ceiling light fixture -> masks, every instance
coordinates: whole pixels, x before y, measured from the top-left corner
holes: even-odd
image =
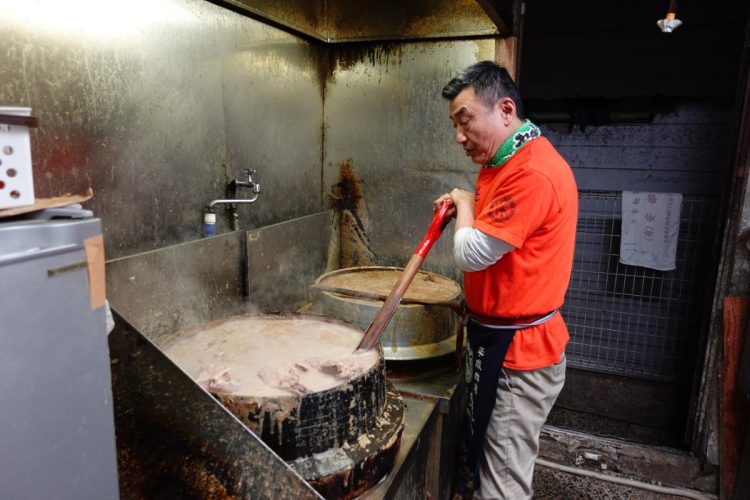
[[[665,33],[670,33],[682,25],[682,22],[678,19],[676,19],[676,0],[670,0],[668,12],[665,19],[662,19],[657,22],[658,27]]]

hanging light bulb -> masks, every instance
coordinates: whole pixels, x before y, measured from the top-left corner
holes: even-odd
[[[657,20],[657,26],[665,33],[670,33],[682,25],[682,22],[678,19],[676,19],[676,0],[670,0],[668,12],[665,19]]]

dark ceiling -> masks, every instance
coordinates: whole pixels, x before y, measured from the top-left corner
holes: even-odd
[[[678,2],[677,16],[684,24],[672,33],[662,33],[655,23],[664,18],[669,4],[668,0],[595,1],[557,2],[527,0],[525,9],[520,76],[519,81],[524,98],[548,99],[586,97],[611,98],[658,95],[684,98],[733,99],[736,93],[747,24],[748,1],[707,2],[698,0]]]

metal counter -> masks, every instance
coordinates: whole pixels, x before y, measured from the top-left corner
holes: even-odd
[[[438,415],[435,402],[407,397],[403,397],[405,408],[405,423],[399,450],[392,470],[381,482],[357,498],[364,500],[385,498],[402,499],[419,499],[428,498],[429,489],[428,478],[431,472],[423,464],[432,462],[436,459],[434,445],[437,431]]]
[[[116,328],[110,336],[121,491],[124,498],[146,498],[193,495],[208,497],[219,492],[232,498],[322,498],[302,478],[235,417],[169,359],[151,342],[115,311]],[[455,415],[443,411],[456,401],[457,391],[446,388],[452,393],[451,397],[409,392],[403,395],[405,407],[405,424],[395,464],[384,480],[360,497],[365,499],[388,498],[409,499],[448,498],[452,482],[453,433],[448,432],[455,421]],[[434,381],[395,382],[403,387],[429,388],[441,385]],[[451,377],[437,377],[448,382]]]
[[[111,358],[120,487],[122,498],[299,498],[322,498],[300,476],[206,391],[175,365],[151,342],[117,312],[113,311],[116,326],[109,338]]]
[[[426,468],[428,472],[426,482],[430,498],[448,499],[452,498],[457,474],[460,432],[465,391],[463,378],[457,369],[453,353],[443,358],[430,362],[387,363],[388,377],[405,399],[416,399],[434,403],[437,409],[435,428],[432,445],[434,450],[430,453]]]
[[[263,310],[282,305],[293,311],[308,300],[308,287],[325,269],[332,224],[330,211],[251,231],[231,233],[111,261],[107,266],[108,295],[116,316],[116,328],[110,335],[110,343],[121,490],[124,498],[135,498],[219,494],[237,498],[317,498],[321,497],[263,442],[177,366],[157,347],[163,336],[179,329],[239,313]],[[389,364],[389,377],[402,394],[406,406],[405,425],[395,465],[383,481],[367,492],[363,498],[450,498],[453,485],[454,451],[460,413],[461,385],[451,358],[444,364],[409,362],[409,374]]]

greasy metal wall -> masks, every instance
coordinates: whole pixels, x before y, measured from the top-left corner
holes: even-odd
[[[290,29],[325,42],[344,42],[359,41],[425,39],[497,35],[499,30],[476,0],[421,0],[417,2],[405,2],[401,0],[373,0],[359,1],[337,0],[216,0],[220,3],[229,5]]]
[[[461,69],[478,60],[495,58],[495,39],[477,39],[433,42],[427,41],[384,45],[374,44],[335,49],[334,66],[327,82],[325,100],[325,156],[323,168],[324,186],[332,186],[350,171],[361,193],[361,198],[353,209],[361,222],[376,264],[404,266],[421,240],[432,218],[432,200],[455,186],[471,190],[477,168],[468,160],[455,142],[446,102],[440,95],[442,87]],[[444,237],[434,246],[423,268],[450,275],[456,272],[449,251],[452,231],[446,231]]]
[[[201,210],[210,200],[224,197],[225,185],[243,168],[256,168],[263,191],[257,204],[240,207],[242,228],[258,227],[320,210],[322,97],[316,49],[299,38],[203,0],[136,0],[128,2],[105,2],[90,0],[0,0],[0,104],[32,107],[41,124],[31,135],[36,197],[52,197],[93,187],[94,199],[88,204],[103,221],[107,258],[114,258],[200,238]],[[219,210],[219,232],[226,230],[228,221]]]

